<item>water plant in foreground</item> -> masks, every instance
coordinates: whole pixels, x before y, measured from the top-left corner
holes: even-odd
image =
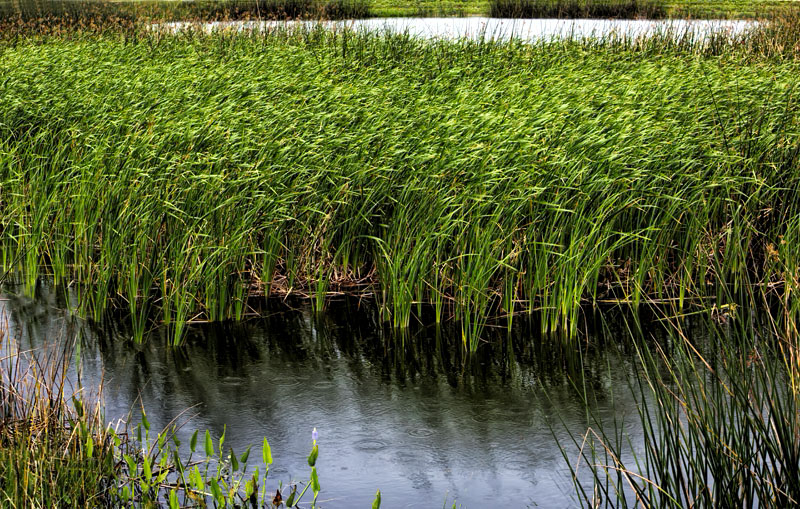
[[[797,335],[787,336],[774,328],[774,322],[767,316],[727,308],[704,322],[705,335],[692,334],[682,325],[683,319],[667,318],[673,330],[667,341],[648,346],[649,341],[636,341],[640,372],[629,387],[639,398],[639,422],[644,432],[634,445],[622,428],[601,423],[594,415],[586,433],[563,445],[564,455],[572,469],[578,497],[584,507],[788,507],[800,504],[800,395],[797,385]],[[632,325],[634,337],[642,332]],[[591,472],[590,480],[586,481],[585,472]],[[577,459],[571,451],[580,449]]]
[[[215,440],[208,431],[193,433],[188,444],[181,444],[176,435],[180,424],[175,419],[162,431],[153,431],[143,408],[134,427],[119,420],[114,426],[106,424],[98,398],[81,389],[72,390],[68,370],[72,357],[69,346],[34,352],[19,352],[14,342],[0,329],[4,357],[0,361],[0,503],[17,507],[206,507],[296,507],[301,503],[316,508],[321,486],[315,465],[319,451],[317,430],[312,432],[312,449],[308,457],[309,477],[305,482],[274,483],[268,478],[273,460],[270,444],[265,437],[260,447],[260,456],[255,462],[250,448],[238,454],[225,444],[225,431]],[[379,490],[373,507],[380,507]]]

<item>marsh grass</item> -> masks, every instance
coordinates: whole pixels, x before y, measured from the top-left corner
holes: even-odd
[[[42,275],[79,288],[77,308],[99,319],[109,305],[129,310],[139,336],[158,321],[173,325],[179,342],[186,321],[241,319],[266,295],[313,295],[316,307],[323,310],[327,296],[345,292],[379,296],[383,318],[397,328],[406,327],[420,303],[433,303],[437,320],[455,318],[463,324],[464,343],[474,349],[487,318],[543,310],[543,329],[575,332],[582,304],[673,300],[689,307],[730,289],[771,284],[777,293],[795,263],[794,223],[781,219],[796,217],[798,135],[795,31],[779,26],[746,36],[722,36],[704,43],[665,35],[642,39],[571,40],[535,45],[489,41],[424,42],[407,36],[289,28],[247,33],[141,33],[133,38],[110,35],[21,39],[3,46],[3,100],[0,104],[0,244],[5,268],[16,272],[31,294]]]
[[[80,313],[100,320],[109,307],[127,310],[140,339],[150,327],[167,323],[179,343],[187,322],[238,319],[254,313],[260,300],[271,295],[306,295],[322,311],[329,296],[345,293],[377,297],[383,320],[397,328],[406,328],[422,304],[433,304],[435,320],[458,319],[466,347],[476,348],[487,319],[542,311],[542,329],[575,335],[583,304],[677,302],[680,306],[704,306],[728,292],[766,286],[789,302],[796,275],[798,172],[797,61],[799,24],[796,16],[740,35],[720,34],[705,40],[667,31],[642,38],[571,39],[535,44],[496,40],[422,41],[403,34],[375,34],[310,27],[207,33],[203,30],[42,33],[22,30],[0,42],[4,79],[0,88],[0,252],[4,267],[33,293],[41,276],[75,287]]]
[[[668,13],[664,3],[658,0],[491,0],[489,6],[489,13],[490,17],[507,18],[616,18],[628,19],[643,18],[655,19],[667,17]]]
[[[674,308],[659,311],[670,331],[666,338],[655,339],[634,320],[629,324],[627,337],[632,339],[639,367],[628,388],[639,401],[635,422],[643,431],[642,437],[630,437],[619,422],[604,422],[590,410],[588,431],[561,446],[573,472],[577,496],[584,507],[627,507],[631,506],[688,507],[746,506],[751,507],[787,507],[799,504],[800,490],[797,473],[800,460],[800,397],[798,390],[797,333],[788,335],[777,328],[774,315],[731,306],[700,314],[700,320],[688,320]],[[579,450],[577,457],[569,452]],[[586,471],[592,472],[587,482]]]
[[[114,478],[116,467],[111,436],[105,429],[99,406],[83,406],[84,395],[71,387],[66,373],[70,360],[67,349],[61,348],[46,353],[18,352],[14,342],[6,336],[4,326],[0,331],[4,357],[0,361],[0,501],[15,507],[95,506],[110,502],[107,491],[110,480]]]

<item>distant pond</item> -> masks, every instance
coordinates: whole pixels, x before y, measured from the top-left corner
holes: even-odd
[[[676,38],[687,37],[701,41],[716,33],[739,34],[757,25],[755,21],[735,20],[614,20],[592,19],[513,19],[478,17],[459,18],[380,18],[340,21],[227,21],[203,23],[199,26],[207,30],[232,29],[267,29],[280,27],[302,25],[310,27],[320,25],[330,28],[349,28],[356,31],[365,30],[375,32],[406,33],[413,36],[431,39],[484,39],[501,40],[516,39],[532,42],[572,38],[599,38],[615,36],[630,38],[659,34],[666,34]],[[162,25],[175,30],[198,25],[184,22],[173,22]]]

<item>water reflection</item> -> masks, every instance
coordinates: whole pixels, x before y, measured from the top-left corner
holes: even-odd
[[[484,39],[501,40],[516,39],[531,42],[570,38],[605,37],[613,36],[631,38],[657,34],[691,38],[700,41],[720,33],[739,34],[757,25],[757,22],[741,20],[675,20],[577,19],[512,19],[479,17],[451,18],[378,18],[355,20],[322,22],[318,21],[221,21],[198,24],[186,22],[174,22],[161,25],[176,30],[199,26],[208,31],[227,29],[241,30],[268,29],[298,26],[310,27],[319,26],[335,29],[349,28],[358,31],[406,33],[412,36],[428,39]]]
[[[511,337],[501,330],[473,356],[464,354],[457,336],[446,329],[420,328],[401,338],[387,333],[375,323],[373,311],[343,301],[322,316],[315,316],[305,305],[288,312],[281,305],[262,319],[240,324],[216,324],[193,328],[184,348],[169,348],[161,331],[155,330],[144,344],[133,344],[123,322],[111,320],[93,327],[69,315],[55,296],[46,292],[35,301],[12,297],[0,303],[20,348],[40,348],[80,340],[83,384],[92,385],[104,379],[104,402],[108,421],[123,417],[143,403],[153,426],[161,428],[189,407],[196,418],[183,430],[185,440],[195,428],[208,429],[217,437],[227,428],[226,443],[239,451],[268,437],[276,460],[275,479],[306,478],[311,428],[319,429],[319,470],[326,507],[368,507],[376,489],[380,487],[386,507],[440,507],[447,497],[472,507],[574,506],[572,481],[551,429],[564,440],[563,423],[579,433],[586,429],[587,413],[581,391],[600,415],[636,424],[636,404],[626,385],[633,364],[618,340],[600,349],[600,336],[588,346],[535,338],[536,324],[520,326]],[[636,440],[639,431],[630,425],[624,429]]]

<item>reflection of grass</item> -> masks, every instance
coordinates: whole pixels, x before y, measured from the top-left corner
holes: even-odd
[[[67,377],[71,356],[67,347],[48,356],[36,352],[17,352],[15,342],[6,337],[4,328],[0,328],[0,341],[7,356],[0,359],[0,498],[1,506],[35,508],[69,507],[207,507],[207,502],[221,508],[242,507],[244,502],[253,507],[273,507],[274,488],[282,489],[286,507],[312,497],[315,503],[321,489],[315,464],[319,453],[315,427],[308,464],[311,469],[309,480],[303,483],[291,482],[285,485],[268,479],[273,457],[266,437],[253,455],[250,448],[237,454],[230,446],[225,446],[225,431],[217,440],[207,431],[201,436],[196,430],[190,441],[182,447],[176,436],[177,426],[174,420],[164,431],[152,430],[143,409],[139,416],[140,425],[122,430],[105,425],[100,404],[87,405],[88,397],[81,391],[70,392]]]
[[[504,18],[616,18],[623,19],[646,18],[663,18],[667,15],[667,11],[662,2],[655,0],[492,0],[490,7],[490,16]]]

